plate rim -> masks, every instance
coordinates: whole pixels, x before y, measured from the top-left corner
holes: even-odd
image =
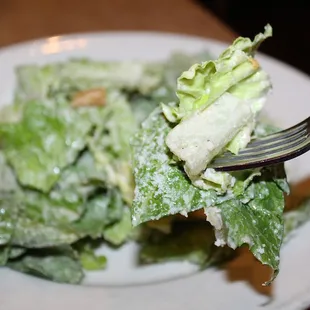
[[[0,47],[0,55],[5,52],[22,48],[27,48],[31,46],[42,44],[52,38],[58,37],[60,40],[75,39],[83,36],[90,40],[95,39],[99,39],[103,37],[122,36],[134,36],[138,37],[141,36],[163,37],[171,39],[182,39],[190,41],[203,41],[206,43],[211,44],[215,46],[223,46],[223,48],[235,40],[240,36],[235,36],[230,42],[227,40],[222,40],[196,35],[188,34],[184,34],[176,32],[163,31],[151,30],[113,30],[103,31],[99,30],[97,31],[93,31],[77,32],[58,34],[50,36],[46,36],[23,41],[17,42],[7,45]],[[310,75],[296,67],[286,62],[264,52],[257,51],[257,56],[278,64],[278,65],[286,67],[289,70],[302,75],[306,78],[310,79]]]

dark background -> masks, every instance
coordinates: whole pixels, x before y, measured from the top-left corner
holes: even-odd
[[[309,74],[310,74],[310,0],[295,0],[291,1],[283,0],[282,1],[264,0],[253,1],[249,0],[197,0],[201,5],[210,9],[239,35],[252,37],[259,32],[263,31],[264,25],[270,23],[273,28],[273,37],[265,41],[260,48],[260,51],[275,57],[288,63]]]

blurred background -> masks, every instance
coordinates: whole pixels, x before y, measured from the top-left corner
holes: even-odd
[[[274,33],[272,40],[268,40],[261,46],[260,50],[286,62],[310,74],[310,63],[309,59],[310,51],[310,0],[296,0],[292,1],[286,0],[279,1],[267,0],[254,1],[244,0],[197,0],[203,7],[211,10],[232,29],[237,33],[244,36],[252,36],[261,31],[263,27],[266,23],[270,23],[273,27]]]
[[[114,30],[151,30],[183,33],[213,38],[229,42],[238,35],[247,36],[253,36],[263,29],[264,25],[269,22],[274,27],[274,36],[271,40],[267,40],[261,47],[261,51],[287,62],[310,75],[310,62],[308,58],[310,51],[309,37],[310,27],[310,0],[284,0],[280,1],[268,0],[251,1],[247,0],[115,0],[6,0],[0,0],[0,47],[22,41],[65,33]]]

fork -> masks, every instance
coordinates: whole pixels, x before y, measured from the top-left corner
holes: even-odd
[[[213,168],[218,171],[234,171],[267,166],[284,162],[299,156],[310,150],[310,116],[307,119],[285,130],[260,138],[252,140],[245,149],[241,150],[237,155],[233,155],[232,153],[228,152],[223,153],[222,155],[215,158],[207,167]]]

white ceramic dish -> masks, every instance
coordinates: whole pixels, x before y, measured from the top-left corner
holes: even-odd
[[[308,267],[310,259],[310,223],[301,228],[290,242],[281,251],[281,271],[273,286],[273,300],[254,290],[252,286],[262,283],[267,278],[263,278],[260,267],[252,261],[246,260],[246,264],[236,262],[231,264],[228,270],[209,269],[198,274],[194,266],[184,263],[173,263],[142,268],[137,268],[134,263],[135,246],[128,244],[119,251],[108,253],[109,267],[107,271],[88,274],[83,286],[60,285],[11,271],[4,268],[0,270],[0,307],[4,310],[71,310],[99,309],[112,310],[124,309],[128,310],[161,309],[177,310],[200,309],[256,309],[265,304],[264,309],[302,309],[310,305],[310,271]],[[225,48],[226,44],[199,38],[168,34],[138,32],[111,32],[109,33],[83,34],[50,38],[18,45],[0,50],[0,104],[10,103],[14,88],[14,66],[26,63],[44,63],[65,60],[71,57],[86,57],[103,60],[163,60],[173,51],[195,52],[208,49],[216,56]],[[266,56],[258,55],[262,65],[270,74],[274,85],[274,92],[266,106],[265,113],[279,125],[285,127],[292,125],[310,115],[309,97],[310,93],[310,81],[307,76],[280,62]],[[291,182],[295,182],[310,176],[310,153],[287,163],[288,175]]]

